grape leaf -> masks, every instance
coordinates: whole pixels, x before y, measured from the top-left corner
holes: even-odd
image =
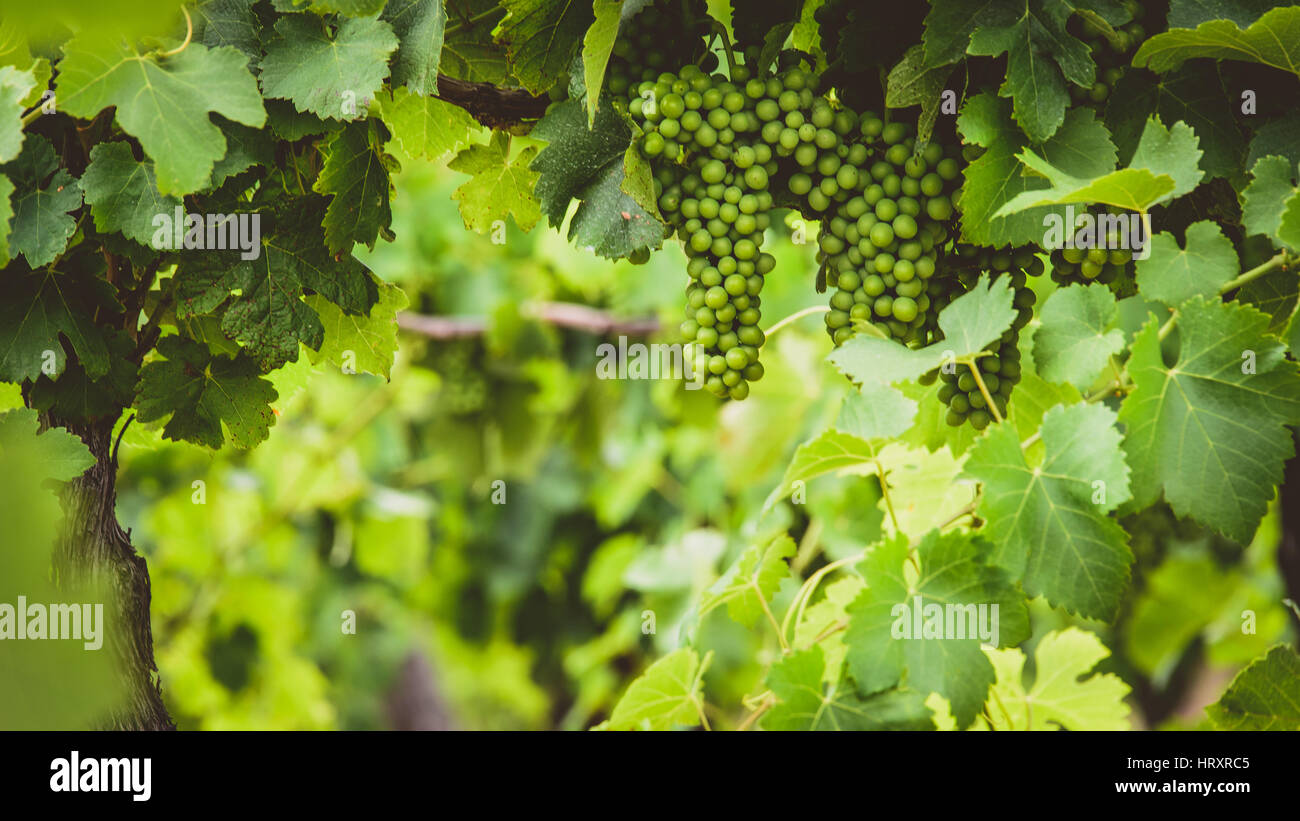
[[[374,18],[343,18],[333,36],[327,31],[323,19],[315,15],[298,14],[281,17],[275,24],[276,36],[268,46],[261,64],[261,84],[266,97],[289,99],[299,112],[309,112],[323,119],[351,120],[365,117],[368,104],[376,95],[389,75],[388,57],[399,45],[390,23]]]
[[[986,151],[965,168],[960,200],[962,236],[974,244],[1001,245],[1042,244],[1046,220],[1052,213],[1064,220],[1064,207],[1040,207],[1002,216],[995,216],[1006,202],[1017,195],[1046,188],[1051,184],[1040,177],[1028,174],[1017,155],[1028,143],[1011,118],[1011,103],[984,92],[969,99],[958,116],[958,128],[965,141],[985,147]],[[1073,176],[1090,177],[1108,173],[1114,166],[1115,150],[1104,127],[1089,109],[1075,108],[1067,112],[1063,125],[1039,150],[1049,163]]]
[[[61,427],[50,427],[41,432],[41,421],[35,409],[17,408],[0,414],[0,453],[4,454],[7,464],[23,464],[40,467],[40,476],[28,477],[41,485],[49,481],[67,482],[77,478],[96,463],[96,459],[78,436]]]
[[[699,724],[701,678],[708,664],[708,655],[703,664],[692,648],[681,648],[659,659],[631,684],[615,706],[604,727],[613,730],[629,730],[634,729],[667,730],[683,725]]]
[[[1300,111],[1294,111],[1271,120],[1256,130],[1251,141],[1246,163],[1247,167],[1253,167],[1264,156],[1275,155],[1287,158],[1292,166],[1300,165]]]
[[[1010,327],[1016,316],[1012,303],[1013,294],[1009,277],[1000,277],[991,283],[985,275],[966,293],[951,302],[940,314],[938,323],[944,338],[925,348],[911,349],[892,341],[864,334],[857,335],[829,354],[827,360],[852,381],[859,384],[879,383],[888,384],[914,379],[937,367],[947,359],[958,359],[974,355],[999,338]]]
[[[166,358],[147,362],[141,370],[136,405],[139,421],[151,422],[168,418],[163,428],[163,438],[197,443],[217,450],[224,442],[223,423],[235,447],[249,449],[267,438],[275,417],[269,404],[277,399],[277,392],[268,381],[260,377],[257,367],[246,355],[233,359],[212,354],[204,344],[177,336],[165,336],[158,341],[157,352]]]
[[[619,30],[623,0],[594,0],[594,20],[584,36],[581,56],[586,97],[586,106],[589,128],[593,127],[599,104],[600,95],[608,63]]]
[[[260,23],[253,10],[256,0],[206,0],[193,6],[194,36],[195,40],[211,48],[227,46],[234,47],[249,57],[251,64],[255,66],[261,57]]]
[[[922,108],[917,124],[917,143],[928,142],[939,113],[939,107],[946,80],[953,70],[952,64],[928,68],[924,63],[923,47],[919,44],[911,47],[905,54],[902,60],[893,67],[887,77],[886,106],[892,108],[903,108],[918,105]]]
[[[504,51],[493,42],[492,31],[499,19],[492,14],[501,10],[496,0],[446,0],[445,5],[449,21],[444,30],[444,40],[439,71],[454,77],[469,81],[499,84],[509,76]]]
[[[7,162],[18,156],[22,145],[24,134],[21,120],[24,99],[37,87],[36,79],[31,70],[20,70],[10,65],[0,66],[0,107],[4,112],[4,116],[0,118],[0,163]]]
[[[377,374],[391,379],[391,369],[397,349],[397,328],[396,313],[408,305],[407,296],[395,285],[379,282],[379,298],[366,316],[349,315],[328,300],[318,295],[309,295],[305,300],[308,306],[316,312],[324,329],[323,343],[318,350],[309,350],[309,357],[313,365],[325,360],[338,366],[349,365],[360,371]]]
[[[867,382],[844,398],[834,429],[866,440],[895,437],[907,429],[915,415],[917,404],[895,391],[885,390],[881,384]]]
[[[92,320],[100,306],[93,300],[91,285],[69,274],[49,269],[41,269],[23,275],[12,273],[8,275],[6,296],[0,307],[0,380],[9,382],[34,381],[43,373],[42,367],[51,353],[55,375],[63,374],[66,363],[66,353],[59,337],[68,340],[85,370],[94,378],[102,377],[109,369],[109,357],[102,329]]]
[[[509,160],[510,136],[500,131],[492,133],[487,144],[472,144],[449,162],[447,167],[451,170],[471,175],[471,179],[456,189],[452,197],[458,201],[466,227],[481,233],[487,232],[495,221],[502,219],[508,214],[513,215],[516,224],[524,231],[530,230],[541,216],[540,206],[533,196],[534,186],[538,184],[538,174],[528,167],[538,153],[535,145],[524,148],[513,160]]]
[[[389,0],[380,18],[392,26],[399,42],[398,49],[393,57],[391,83],[393,87],[404,86],[414,95],[423,96],[437,93],[437,79],[443,44],[447,16],[443,3],[438,0]]]
[[[152,162],[136,160],[128,143],[124,142],[98,143],[91,151],[91,160],[81,180],[86,202],[90,204],[96,227],[101,232],[118,232],[143,245],[149,245],[155,230],[154,217],[160,214],[171,216],[176,208],[182,204],[180,199],[163,195],[158,191]]]
[[[927,533],[911,555],[906,537],[891,537],[872,547],[857,569],[867,586],[847,608],[849,623],[844,639],[848,649],[846,667],[861,694],[866,695],[888,689],[901,682],[923,696],[936,691],[949,700],[960,726],[968,726],[980,709],[995,678],[993,668],[981,650],[981,630],[988,630],[988,641],[996,646],[1011,646],[1029,637],[1028,613],[1023,596],[1001,570],[984,564],[981,558],[991,547],[975,534],[956,532],[943,535],[934,529]],[[987,615],[977,616],[973,606],[990,605]],[[925,623],[923,634],[917,636],[915,625]]]
[[[746,627],[752,627],[762,616],[782,580],[791,574],[787,560],[795,555],[796,545],[787,535],[782,534],[767,543],[748,547],[718,580],[700,596],[697,615],[702,618],[709,612],[725,604],[730,618]]]
[[[92,419],[96,417],[111,415],[115,417],[133,401],[138,373],[137,363],[132,358],[136,344],[130,335],[119,329],[103,329],[109,356],[108,373],[97,379],[92,380],[79,360],[70,360],[55,381],[44,374],[31,386],[30,406],[45,413],[52,413],[61,419]]]
[[[1035,368],[1043,378],[1053,382],[1066,382],[1081,388],[1088,388],[1106,367],[1111,357],[1125,346],[1124,332],[1114,327],[1118,311],[1114,295],[1106,286],[1096,283],[1085,285],[1077,283],[1053,292],[1042,307],[1039,318],[1040,324],[1033,335],[1033,355]]]
[[[382,151],[382,143],[373,122],[352,123],[333,135],[325,147],[325,159],[318,178],[313,185],[313,190],[331,197],[323,222],[326,245],[332,253],[349,252],[356,241],[372,249],[379,235],[391,240],[391,189],[390,174],[399,170],[396,161]]]
[[[889,495],[888,502],[882,497],[877,505],[886,515],[882,524],[887,533],[921,534],[950,520],[975,499],[975,487],[973,482],[958,479],[962,461],[954,456],[948,448],[942,447],[932,451],[913,448],[895,441],[883,447],[878,454],[878,460]],[[893,526],[896,517],[897,529]]]
[[[592,3],[569,0],[501,0],[501,6],[508,12],[493,32],[495,41],[505,47],[512,74],[526,90],[534,94],[543,94],[566,75],[588,29],[594,21]]]
[[[1242,224],[1249,234],[1263,234],[1293,250],[1300,250],[1300,188],[1297,184],[1296,166],[1287,159],[1279,156],[1267,156],[1258,160],[1251,170],[1252,182],[1243,192]]]
[[[846,608],[864,588],[864,583],[857,575],[845,575],[824,587],[824,596],[816,603],[806,608],[795,628],[794,645],[806,647],[815,645],[822,649],[825,659],[825,672],[821,681],[829,685],[840,681],[843,664],[847,649],[843,642],[843,630],[837,629],[847,624]]]
[[[224,156],[215,162],[209,184],[205,190],[215,189],[231,177],[258,165],[270,166],[274,164],[275,145],[272,136],[265,129],[256,129],[223,120],[218,115],[218,120],[227,143],[227,150]]]
[[[1160,74],[1176,68],[1188,59],[1206,58],[1255,62],[1300,76],[1300,6],[1273,8],[1244,29],[1230,20],[1209,20],[1192,29],[1172,29],[1148,38],[1133,57],[1133,65],[1148,68]]]
[[[13,184],[8,178],[0,174],[0,260],[8,261],[14,256],[10,253],[9,242],[10,226],[13,215],[12,195],[15,189]]]
[[[325,331],[315,311],[303,301],[304,292],[315,292],[352,314],[367,314],[379,295],[375,283],[362,264],[350,255],[336,261],[321,242],[318,226],[323,205],[319,197],[295,199],[262,239],[259,257],[246,260],[237,252],[211,252],[183,259],[176,274],[177,316],[181,319],[222,309],[222,328],[229,337],[240,342],[265,373],[297,359],[299,342],[319,350]]]
[[[1236,675],[1219,701],[1205,708],[1211,720],[1219,730],[1300,730],[1300,656],[1291,647],[1279,645],[1270,649],[1264,657],[1253,662]]]
[[[1145,297],[1162,302],[1172,307],[1195,295],[1213,296],[1218,294],[1220,287],[1234,278],[1238,272],[1238,258],[1232,243],[1214,222],[1207,220],[1194,223],[1186,228],[1186,249],[1180,248],[1175,238],[1165,231],[1152,237],[1150,257],[1136,260],[1136,277],[1139,290]]]
[[[558,227],[563,223],[571,200],[575,197],[581,201],[570,221],[568,235],[570,241],[608,258],[623,258],[638,248],[658,247],[664,236],[663,224],[623,189],[626,178],[624,161],[631,133],[626,121],[611,105],[597,112],[594,128],[588,129],[582,100],[570,99],[551,106],[531,135],[548,143],[531,166],[539,175],[535,194],[551,226]]]
[[[1200,163],[1207,176],[1235,180],[1241,175],[1245,138],[1239,125],[1237,109],[1227,92],[1216,63],[1190,63],[1178,70],[1162,76],[1143,71],[1126,71],[1109,96],[1105,114],[1106,123],[1112,132],[1122,162],[1129,163],[1144,132],[1150,115],[1158,116],[1162,122],[1186,122],[1193,130],[1204,153]]]
[[[1154,317],[1134,339],[1128,370],[1136,386],[1123,405],[1119,417],[1129,429],[1124,444],[1131,465],[1134,500],[1139,509],[1154,502],[1162,489],[1177,516],[1190,517],[1242,544],[1249,543],[1282,476],[1284,462],[1293,455],[1293,445],[1283,426],[1300,422],[1300,374],[1285,357],[1285,345],[1266,333],[1269,317],[1249,306],[1195,297],[1181,305],[1177,326],[1179,331],[1178,358],[1172,368],[1165,365]]]
[[[1036,675],[1032,688],[1024,685],[1025,654],[1018,649],[985,650],[997,671],[997,682],[992,689],[995,695],[986,709],[994,729],[1049,730],[1130,730],[1128,705],[1124,701],[1131,689],[1114,673],[1097,673],[1084,680],[1079,679],[1110,654],[1095,634],[1073,627],[1048,633],[1040,640],[1034,652]]]
[[[964,58],[973,33],[978,25],[987,25],[1001,29],[1013,24],[1016,19],[1017,6],[1002,0],[936,0],[930,3],[930,9],[924,22],[923,46],[926,66],[933,67],[953,63]]]
[[[72,115],[90,120],[106,107],[116,106],[116,121],[128,133],[136,137],[155,166],[159,191],[164,194],[184,194],[199,190],[209,182],[213,164],[226,153],[226,141],[219,128],[208,119],[209,111],[243,124],[261,129],[267,117],[255,79],[247,68],[248,56],[232,47],[209,48],[193,43],[171,58],[144,53],[110,38],[80,35],[64,45],[57,86],[59,108]]]
[[[1164,128],[1157,117],[1151,116],[1128,167],[1089,178],[1075,176],[1058,168],[1031,150],[1024,149],[1017,156],[1029,169],[1047,178],[1051,184],[1049,188],[1022,192],[1005,202],[993,216],[1000,217],[1040,205],[1079,203],[1096,203],[1144,212],[1152,206],[1187,193],[1197,186],[1205,173],[1198,167],[1201,154],[1196,136],[1185,123],[1176,123],[1169,129]]]
[[[1065,31],[1065,24],[1072,10],[1067,3],[1030,0],[1018,8],[1015,17],[1009,22],[981,20],[972,33],[967,50],[969,54],[995,57],[1005,52],[1008,56],[1005,80],[998,95],[1012,98],[1015,119],[1032,142],[1040,143],[1051,137],[1063,123],[1069,100],[1066,82],[1089,88],[1095,80],[1095,66],[1088,46]]]
[[[477,128],[471,115],[462,108],[433,97],[414,93],[405,87],[392,92],[381,91],[378,99],[382,118],[406,154],[440,163],[471,144],[471,129]]]
[[[23,255],[31,268],[47,265],[62,254],[76,228],[75,220],[68,214],[81,206],[82,193],[79,183],[69,172],[58,167],[58,160],[50,143],[44,137],[32,136],[26,140],[18,157],[0,168],[14,186],[10,201],[13,213],[8,240],[10,259]]]
[[[1022,582],[1029,596],[1045,595],[1049,602],[1086,617],[1109,620],[1115,615],[1127,583],[1132,557],[1124,530],[1106,515],[1129,498],[1129,467],[1125,464],[1120,435],[1114,426],[1115,414],[1103,405],[1055,406],[1043,416],[1041,432],[1044,454],[1041,464],[1030,466],[1015,428],[1006,422],[995,425],[970,449],[963,476],[983,482],[984,492],[977,512],[987,523],[983,532],[997,545],[990,559]]]
[[[1236,23],[1241,27],[1247,27],[1274,5],[1270,0],[1171,0],[1167,22],[1169,28],[1194,28],[1206,21],[1220,19],[1227,19]]]
[[[828,667],[821,646],[814,646],[783,657],[768,672],[766,683],[779,701],[761,718],[764,729],[805,731],[830,730],[933,730],[933,725],[922,695],[910,690],[890,689],[862,699],[846,682],[826,685],[824,678]]]
[[[334,132],[342,128],[343,123],[336,120],[324,120],[309,112],[298,112],[293,103],[286,100],[266,99],[265,103],[268,116],[268,124],[272,132],[278,137],[293,142],[310,135],[317,135]]]

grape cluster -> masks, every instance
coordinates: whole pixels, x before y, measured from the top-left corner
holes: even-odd
[[[787,84],[803,82],[790,77],[750,80],[743,66],[736,66],[730,80],[687,64],[679,74],[664,73],[635,87],[628,110],[643,126],[640,149],[654,163],[659,210],[684,243],[689,258],[686,317],[681,326],[683,341],[691,344],[695,373],[714,394],[735,399],[748,397],[750,383],[764,376],[758,355],[765,338],[759,326],[763,278],[775,267],[775,258],[761,251],[773,201],[769,188],[770,178],[779,171],[772,147],[761,140],[760,103],[787,90]]]
[[[1136,0],[1125,0],[1124,4],[1131,17],[1130,22],[1116,30],[1114,42],[1110,39],[1102,28],[1090,20],[1077,16],[1071,19],[1070,30],[1089,46],[1098,70],[1096,80],[1089,89],[1070,84],[1069,88],[1073,103],[1079,105],[1098,105],[1106,101],[1124,73],[1124,67],[1130,63],[1132,55],[1147,35],[1139,20],[1144,16],[1144,7]]]
[[[977,430],[982,430],[995,418],[980,387],[982,381],[997,410],[996,416],[1005,417],[1011,392],[1021,375],[1018,341],[1021,329],[1030,321],[1036,296],[1026,285],[1028,276],[1040,276],[1045,267],[1030,247],[994,249],[957,243],[949,257],[950,275],[943,278],[957,283],[956,293],[950,293],[949,300],[973,284],[984,271],[996,277],[1006,273],[1014,290],[1013,304],[1018,313],[1012,325],[1000,338],[985,348],[990,353],[974,361],[980,378],[966,365],[948,365],[940,369],[939,377],[943,382],[938,391],[938,398],[948,406],[946,422],[955,427],[967,422]]]
[[[1054,250],[1051,255],[1052,279],[1060,285],[1096,282],[1108,285],[1113,291],[1122,296],[1131,295],[1135,288],[1133,254],[1132,250],[1099,247],[1089,248],[1074,247]],[[1114,246],[1116,237],[1108,237],[1107,246]]]
[[[616,98],[621,98],[643,81],[655,81],[661,72],[680,66],[699,62],[704,70],[711,71],[717,64],[716,56],[705,53],[705,37],[710,33],[711,25],[705,0],[656,0],[625,22],[614,46],[607,69],[607,91]]]
[[[439,343],[431,352],[432,366],[441,378],[441,386],[436,400],[442,410],[453,415],[468,415],[481,411],[487,402],[489,384],[479,361],[480,345],[479,340],[458,338]]]
[[[826,228],[818,241],[828,287],[835,287],[826,318],[827,331],[837,346],[851,337],[862,324],[869,323],[886,336],[906,344],[924,344],[937,312],[929,292],[954,211],[951,197],[960,173],[958,162],[937,143],[929,143],[918,154],[910,127],[900,123],[886,123],[869,112],[860,117],[858,131],[863,139],[844,150],[798,157],[799,171],[789,178],[790,192],[809,197],[809,206],[826,214]],[[832,199],[839,203],[828,209]]]

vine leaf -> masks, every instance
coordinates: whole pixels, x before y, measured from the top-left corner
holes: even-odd
[[[379,235],[391,240],[391,174],[399,170],[396,160],[383,152],[372,122],[357,122],[350,124],[332,136],[325,147],[325,161],[312,190],[331,197],[322,223],[326,245],[334,253],[350,251],[355,242],[360,242],[372,249]]]
[[[658,660],[631,684],[615,706],[609,719],[601,725],[603,729],[616,730],[646,729],[651,730],[667,730],[684,725],[695,725],[699,723],[699,702],[702,676],[708,664],[709,656],[702,663],[694,650],[688,647],[677,650]]]
[[[983,482],[984,490],[977,513],[987,522],[984,531],[996,545],[991,560],[1021,581],[1029,596],[1043,595],[1052,603],[1085,617],[1108,620],[1114,617],[1128,582],[1132,557],[1124,530],[1106,515],[1130,497],[1129,474],[1112,410],[1097,404],[1052,407],[1043,417],[1041,432],[1044,454],[1040,464],[1030,466],[1015,428],[1008,421],[993,426],[971,449],[965,465],[965,476]]]
[[[1162,122],[1186,122],[1197,135],[1203,154],[1201,166],[1209,177],[1219,177],[1234,181],[1240,177],[1246,143],[1232,99],[1227,93],[1217,65],[1213,63],[1189,63],[1177,71],[1162,76],[1143,71],[1127,71],[1109,95],[1105,115],[1106,124],[1111,130],[1122,161],[1126,163],[1131,159],[1151,115],[1158,116]]]
[[[223,333],[240,342],[265,373],[297,359],[300,342],[315,350],[321,347],[325,330],[316,312],[302,300],[305,292],[315,292],[349,313],[366,315],[378,297],[376,285],[364,266],[353,257],[332,258],[321,241],[319,227],[323,205],[322,197],[308,197],[292,201],[285,208],[286,214],[261,241],[259,257],[245,260],[236,252],[210,252],[182,261],[176,275],[177,318],[182,319],[221,310]]]
[[[766,685],[779,700],[760,720],[764,729],[804,731],[833,730],[927,730],[934,728],[922,694],[903,689],[890,689],[865,698],[860,697],[848,682],[825,683],[829,666],[819,645],[782,657],[767,674]]]
[[[1111,357],[1125,346],[1124,332],[1115,327],[1118,311],[1115,295],[1104,285],[1093,283],[1088,285],[1074,284],[1053,292],[1043,306],[1039,318],[1040,324],[1034,333],[1032,354],[1036,369],[1043,378],[1053,382],[1065,382],[1083,388],[1091,385],[1106,367]]]
[[[938,116],[942,93],[947,79],[953,69],[952,63],[934,67],[927,67],[924,60],[923,47],[918,44],[908,50],[902,60],[893,67],[887,76],[886,106],[892,108],[903,108],[918,105],[922,108],[917,124],[917,143],[928,143]]]
[[[962,236],[974,244],[1001,246],[1043,243],[1045,217],[1054,213],[1064,222],[1064,207],[1041,207],[995,216],[1007,201],[1025,192],[1036,192],[1050,186],[1049,181],[1027,172],[1017,155],[1028,143],[1011,118],[1011,103],[987,92],[968,99],[958,118],[958,128],[965,141],[988,149],[965,168],[960,200]],[[1067,112],[1064,122],[1050,140],[1037,148],[1042,157],[1065,173],[1083,178],[1106,174],[1115,167],[1116,151],[1105,128],[1088,108],[1074,108]]]
[[[1033,687],[1025,687],[1023,669],[1026,658],[1020,649],[985,650],[997,671],[997,682],[993,688],[996,698],[990,700],[987,711],[994,729],[1047,730],[1129,730],[1129,708],[1124,700],[1131,689],[1114,673],[1099,673],[1080,679],[1111,653],[1095,635],[1075,627],[1047,633],[1039,642],[1034,652],[1036,671]]]
[[[16,408],[0,414],[0,450],[12,464],[22,463],[39,468],[39,476],[28,477],[33,484],[43,484],[48,481],[67,482],[77,478],[97,462],[80,437],[60,427],[49,427],[42,432],[40,419],[36,410],[28,408]],[[50,503],[58,505],[51,495]],[[58,512],[54,506],[55,519]]]
[[[1201,154],[1197,138],[1189,126],[1180,122],[1166,130],[1156,116],[1149,119],[1128,167],[1092,177],[1080,177],[1056,167],[1032,150],[1026,149],[1016,155],[1026,167],[1048,179],[1051,184],[1049,188],[1022,192],[1004,203],[993,216],[1004,216],[1036,206],[1078,203],[1096,203],[1144,212],[1151,207],[1187,193],[1197,186],[1204,175],[1199,166]]]
[[[393,57],[391,83],[392,87],[404,86],[413,95],[421,97],[437,93],[437,79],[443,46],[447,15],[442,0],[389,0],[380,18],[391,25],[398,39],[399,45]]]
[[[1264,657],[1254,661],[1236,675],[1219,701],[1206,708],[1207,713],[1217,728],[1223,730],[1300,730],[1300,656],[1290,647],[1279,645],[1270,649]]]
[[[1150,257],[1136,260],[1136,279],[1139,290],[1144,296],[1172,307],[1196,295],[1211,296],[1217,295],[1221,286],[1233,279],[1238,273],[1239,260],[1231,241],[1212,220],[1203,220],[1187,226],[1185,248],[1180,248],[1175,238],[1165,231],[1151,238]]]
[[[541,210],[532,193],[538,182],[538,174],[529,167],[538,150],[535,146],[525,147],[511,162],[509,158],[510,136],[503,132],[493,132],[487,144],[474,144],[461,151],[447,166],[451,170],[471,175],[471,179],[456,189],[452,197],[458,201],[465,226],[482,234],[492,229],[492,223],[510,214],[522,230],[529,231],[541,217]]]
[[[138,376],[138,367],[132,356],[136,344],[134,339],[121,329],[103,329],[110,360],[107,373],[98,379],[91,378],[79,360],[69,360],[66,367],[54,380],[43,373],[31,387],[30,406],[44,412],[51,412],[63,419],[89,419],[109,415],[117,416],[122,408],[131,405]]]
[[[866,586],[861,578],[855,575],[845,575],[824,586],[824,596],[817,603],[807,607],[796,626],[793,644],[797,647],[808,647],[815,646],[821,649],[825,658],[825,672],[821,681],[829,685],[839,682],[847,649],[843,642],[843,631],[836,629],[847,624],[847,607]],[[848,690],[852,693],[851,685]]]
[[[463,80],[499,84],[509,76],[504,51],[493,41],[492,31],[499,19],[500,6],[496,0],[446,0],[445,5],[450,23],[445,28],[440,71]]]
[[[233,359],[213,354],[201,343],[178,336],[165,336],[159,340],[157,351],[164,358],[147,362],[141,370],[135,405],[141,422],[152,422],[168,418],[163,428],[163,438],[187,441],[219,450],[225,440],[223,423],[235,447],[249,449],[266,439],[275,420],[271,406],[278,394],[270,382],[262,378],[255,363],[244,355]]]
[[[855,336],[828,355],[827,360],[856,384],[888,384],[915,379],[947,360],[973,356],[998,339],[1012,324],[1016,317],[1009,277],[1001,277],[991,282],[983,275],[975,286],[944,308],[938,320],[943,339],[922,349],[911,349],[892,341],[864,334]]]
[[[1177,516],[1188,516],[1242,544],[1249,543],[1283,474],[1283,463],[1293,455],[1293,447],[1284,425],[1300,422],[1300,377],[1294,364],[1285,359],[1285,345],[1267,333],[1268,317],[1252,307],[1196,297],[1181,305],[1178,321],[1179,336],[1177,360],[1172,367],[1165,366],[1155,317],[1135,337],[1128,368],[1136,387],[1121,407],[1120,418],[1129,429],[1124,443],[1133,471],[1134,500],[1139,509],[1154,503],[1162,490]]]
[[[1242,223],[1249,234],[1264,234],[1273,239],[1275,245],[1282,244],[1293,250],[1300,250],[1300,188],[1297,184],[1296,166],[1288,159],[1278,156],[1267,156],[1259,159],[1251,170],[1253,180],[1243,193]]]
[[[501,5],[508,12],[493,32],[494,40],[505,47],[512,74],[526,90],[536,95],[544,93],[566,75],[587,31],[594,21],[592,3],[572,0],[502,0]]]
[[[21,119],[24,99],[37,87],[36,79],[31,69],[20,70],[10,65],[0,66],[0,107],[6,112],[0,119],[0,163],[7,162],[18,156],[22,145],[24,136]]]
[[[226,46],[234,47],[249,57],[250,63],[255,66],[260,59],[262,51],[259,35],[261,25],[253,10],[256,0],[207,0],[192,6],[195,40],[211,48]]]
[[[594,126],[600,96],[608,63],[618,34],[623,6],[623,0],[594,0],[594,20],[584,36],[581,56],[586,97],[586,106],[589,128]]]
[[[581,202],[570,220],[568,239],[607,258],[621,258],[640,248],[659,247],[664,237],[664,225],[623,188],[638,181],[624,169],[631,131],[626,121],[610,105],[598,110],[593,128],[588,129],[582,100],[570,99],[551,106],[531,135],[548,142],[531,167],[540,174],[535,193],[551,225],[558,228],[564,221],[572,198]]]
[[[116,107],[116,121],[129,134],[137,138],[154,165],[160,193],[184,195],[199,190],[208,184],[214,163],[226,153],[226,141],[219,128],[208,119],[209,111],[251,127],[261,128],[267,119],[256,81],[248,69],[248,56],[232,47],[210,48],[194,43],[170,58],[144,54],[109,37],[79,36],[65,44],[57,82],[58,103],[63,112],[89,120],[106,107]]]
[[[981,638],[998,646],[1012,646],[1029,637],[1028,613],[1023,595],[1002,571],[981,561],[992,547],[975,534],[959,532],[943,534],[933,529],[922,539],[913,555],[920,569],[910,565],[907,537],[893,537],[873,546],[857,568],[867,586],[847,608],[849,623],[845,637],[847,670],[861,694],[867,695],[889,689],[903,682],[923,697],[935,691],[948,699],[960,726],[969,726],[980,709],[995,678],[994,669],[981,650]],[[975,614],[980,605],[998,606],[982,617]]]
[[[764,613],[765,603],[771,600],[782,580],[791,574],[787,560],[795,555],[796,545],[789,536],[782,534],[765,544],[749,546],[718,580],[700,596],[697,615],[702,618],[709,612],[725,604],[730,618],[747,627],[752,627]]]
[[[471,143],[471,130],[475,128],[475,122],[470,114],[460,107],[436,98],[413,92],[407,88],[399,88],[392,92],[381,91],[378,99],[381,117],[403,150],[410,156],[440,162],[462,150]]]
[[[35,268],[49,264],[62,254],[76,228],[76,222],[69,213],[79,208],[82,202],[82,190],[77,180],[67,171],[58,167],[58,160],[50,143],[43,137],[33,136],[26,140],[18,157],[0,168],[15,188],[9,200],[13,212],[8,240],[10,259],[23,255],[30,267]]]
[[[325,361],[338,366],[350,365],[358,371],[378,374],[391,379],[391,370],[397,348],[397,328],[396,313],[407,306],[408,299],[401,289],[389,283],[378,282],[379,297],[366,316],[350,315],[328,300],[318,295],[309,295],[305,302],[317,314],[324,329],[323,343],[318,350],[309,350],[308,355],[313,365]]]
[[[290,100],[299,112],[309,112],[323,119],[351,120],[365,118],[369,101],[373,99],[389,75],[388,57],[399,45],[390,23],[374,18],[344,18],[333,35],[326,31],[324,19],[312,14],[294,14],[281,17],[275,24],[276,36],[268,46],[261,64],[261,82],[265,96]]]
[[[1207,20],[1194,29],[1173,29],[1153,36],[1146,40],[1133,57],[1133,64],[1162,74],[1175,69],[1188,59],[1203,58],[1255,62],[1300,76],[1300,7],[1289,6],[1272,9],[1244,28],[1229,20]]]
[[[68,274],[48,269],[40,269],[23,275],[12,274],[8,277],[6,297],[0,305],[0,381],[12,382],[35,381],[43,372],[42,368],[49,357],[53,357],[54,377],[65,372],[66,352],[59,338],[67,339],[90,378],[99,378],[109,371],[109,354],[102,330],[92,319],[100,305],[92,298],[97,286]]]
[[[81,180],[86,200],[90,205],[96,228],[102,232],[118,232],[143,245],[149,245],[155,232],[154,217],[160,214],[171,216],[182,203],[180,199],[163,195],[158,191],[153,164],[136,160],[128,142],[99,143],[91,151],[91,160]]]

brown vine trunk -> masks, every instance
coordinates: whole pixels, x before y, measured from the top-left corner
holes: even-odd
[[[116,458],[111,437],[115,418],[110,416],[92,423],[50,420],[82,438],[97,462],[81,476],[65,485],[62,496],[65,519],[54,553],[54,567],[59,588],[69,591],[95,586],[112,592],[105,600],[105,646],[115,663],[122,685],[122,702],[99,721],[97,729],[126,730],[170,730],[176,728],[163,704],[154,656],[150,618],[151,586],[145,559],[137,554],[116,518]]]

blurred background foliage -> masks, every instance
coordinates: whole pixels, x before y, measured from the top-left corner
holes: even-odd
[[[698,621],[693,603],[746,546],[784,531],[797,541],[796,576],[861,549],[880,535],[879,485],[873,476],[826,476],[809,483],[803,504],[782,503],[762,514],[797,445],[833,422],[848,386],[823,360],[830,346],[818,314],[791,323],[774,336],[763,356],[768,373],[746,402],[721,405],[704,391],[685,391],[678,382],[597,379],[597,347],[606,338],[533,320],[524,306],[546,301],[582,303],[627,318],[658,316],[664,330],[653,339],[676,342],[686,258],[673,244],[641,266],[604,261],[542,228],[525,235],[510,224],[503,245],[465,229],[451,195],[463,176],[408,159],[396,183],[394,242],[361,254],[380,277],[402,286],[418,314],[486,319],[484,334],[439,340],[404,330],[391,381],[300,361],[275,374],[277,422],[269,440],[251,452],[209,450],[168,441],[138,421],[128,427],[121,451],[118,516],[149,563],[153,587],[153,629],[165,700],[179,726],[186,729],[587,728],[602,721],[630,681],[693,629],[699,646],[715,652],[705,683],[710,703],[735,705],[752,694],[777,649],[770,632],[743,629],[719,610]],[[1135,535],[1135,586],[1116,626],[1077,621],[1036,601],[1035,636],[1074,623],[1097,632],[1114,654],[1102,665],[1134,685],[1135,726],[1197,726],[1234,671],[1288,633],[1277,566],[1278,519],[1271,513],[1252,546],[1233,545],[1179,521],[1160,506],[1125,523]],[[777,225],[766,247],[779,261],[764,293],[764,313],[774,321],[824,301],[813,289],[815,244],[794,245],[789,226]],[[796,588],[790,578],[772,603],[779,619]],[[1244,608],[1259,614],[1256,635],[1239,630]],[[735,726],[742,716],[715,714],[714,727]],[[847,593],[830,584],[818,596]]]

